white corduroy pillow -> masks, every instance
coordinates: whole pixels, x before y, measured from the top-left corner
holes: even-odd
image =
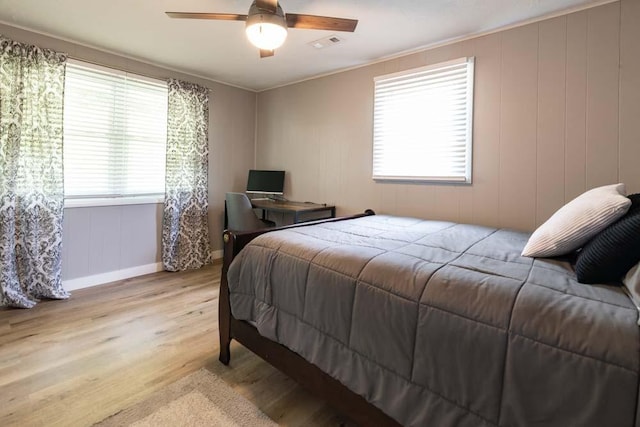
[[[565,205],[557,211],[533,233],[523,251],[521,256],[536,257],[548,257],[565,255],[579,248],[594,236],[626,213],[632,203],[625,195],[625,187],[622,183],[595,188],[582,194]]]

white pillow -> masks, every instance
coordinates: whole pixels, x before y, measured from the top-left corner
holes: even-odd
[[[625,184],[619,183],[595,188],[586,192],[569,202],[557,211],[533,233],[523,251],[521,256],[536,257],[547,257],[564,255],[577,249],[602,230],[625,214],[631,205],[631,201],[625,195]]]
[[[628,271],[626,275],[623,280],[624,287],[626,288],[627,293],[635,304],[636,308],[640,311],[640,263],[638,263]],[[640,316],[637,323],[640,325]]]

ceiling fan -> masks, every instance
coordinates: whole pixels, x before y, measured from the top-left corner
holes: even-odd
[[[283,44],[287,35],[287,28],[310,29],[337,31],[354,32],[359,20],[340,18],[289,13],[285,14],[277,0],[253,0],[247,15],[220,13],[165,12],[169,17],[174,18],[246,21],[246,34],[251,43],[260,49],[260,58],[274,56],[274,50]]]

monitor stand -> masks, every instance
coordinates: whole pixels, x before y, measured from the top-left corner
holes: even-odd
[[[268,199],[275,202],[282,202],[287,200],[282,196],[278,195],[270,195],[266,197],[268,198]]]
[[[267,200],[275,202],[282,202],[287,201],[287,199],[280,195],[270,194],[262,194],[261,197],[249,197],[251,201],[252,200]]]

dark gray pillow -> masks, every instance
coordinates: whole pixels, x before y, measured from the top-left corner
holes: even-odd
[[[640,193],[628,196],[632,203],[630,209],[624,216],[598,234],[584,246],[578,254],[575,267],[578,281],[582,283],[607,283],[621,280],[631,267],[640,261]]]

